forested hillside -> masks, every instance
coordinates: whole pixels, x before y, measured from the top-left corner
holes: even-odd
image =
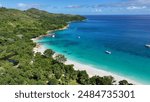
[[[76,71],[73,69],[73,65],[65,65],[61,62],[52,58],[53,53],[54,54],[52,50],[46,50],[43,56],[41,53],[37,53],[34,55],[33,49],[36,45],[37,44],[33,43],[31,39],[39,36],[40,35],[45,34],[49,30],[54,30],[60,28],[61,28],[67,25],[67,22],[84,20],[85,18],[81,16],[75,15],[54,14],[39,10],[34,8],[24,11],[22,11],[14,9],[0,8],[0,84],[10,84],[12,85],[17,84],[22,85],[30,84],[28,85],[37,84],[41,84],[43,85],[50,84],[48,85],[59,84],[65,85],[70,84],[91,84],[95,85],[96,84],[100,84],[104,85],[105,84],[109,85],[113,84],[114,80],[112,76],[103,77],[95,76],[91,78],[89,78],[88,74],[84,71]],[[128,84],[128,82],[125,83],[121,82],[124,84]]]

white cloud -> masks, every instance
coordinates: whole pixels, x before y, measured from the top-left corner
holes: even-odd
[[[140,9],[144,9],[148,7],[145,6],[130,6],[126,8],[129,10],[133,10]]]
[[[150,8],[150,0],[122,0],[121,2],[107,3],[102,3],[91,6],[91,7],[95,8],[99,7],[103,8],[101,7],[106,8],[113,7],[113,8],[117,7],[115,8],[128,8],[128,6],[130,10],[130,8],[133,9],[141,9],[146,8],[144,7]]]
[[[64,8],[83,8],[85,6],[81,5],[69,5]]]
[[[19,3],[16,5],[20,8],[25,9],[32,8],[36,8],[42,6],[39,4],[29,4],[23,3]]]
[[[132,0],[128,1],[128,5],[129,4],[136,6],[143,6],[150,7],[150,0]]]
[[[91,12],[96,13],[101,13],[102,11],[102,9],[98,8],[94,8],[96,9],[91,9]]]
[[[95,9],[96,12],[102,12],[102,9]]]
[[[134,0],[136,1],[143,4],[150,4],[150,0]]]
[[[23,8],[21,7],[25,8],[23,7],[28,7],[28,5],[24,3],[19,3],[17,4],[19,8],[20,7]]]

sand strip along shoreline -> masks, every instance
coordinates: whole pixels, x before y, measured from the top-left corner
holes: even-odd
[[[117,75],[113,73],[109,72],[99,69],[96,68],[89,65],[82,64],[82,63],[70,60],[67,58],[67,61],[65,63],[66,65],[73,64],[74,65],[74,69],[77,70],[86,70],[90,77],[97,75],[102,76],[110,76],[114,77],[115,81],[116,79],[116,83],[117,85],[119,81],[122,80],[126,80],[130,83],[138,85],[142,85],[142,84],[133,80],[126,78],[122,76]],[[47,48],[40,44],[37,44],[36,47],[33,48],[33,50],[36,54],[36,52],[41,52],[43,55],[43,53]],[[34,39],[33,41],[35,42]]]

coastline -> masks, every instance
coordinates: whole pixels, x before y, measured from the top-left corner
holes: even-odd
[[[87,74],[88,72],[89,77],[91,77],[97,75],[102,76],[100,77],[105,76],[110,76],[114,77],[114,80],[117,81],[113,84],[118,84],[118,82],[122,80],[126,80],[130,83],[137,85],[141,85],[143,84],[138,82],[125,77],[115,74],[111,72],[106,71],[101,69],[96,68],[89,65],[83,64],[79,62],[71,60],[67,58],[67,60],[64,64],[68,65],[72,65],[70,64],[74,65],[74,69],[77,70],[86,70]],[[42,45],[37,43],[36,47],[33,48],[33,50],[35,53],[38,52],[42,53],[43,55],[43,53],[47,48]],[[35,42],[35,40],[32,41]],[[56,53],[57,55],[57,52]]]
[[[34,54],[35,53],[40,52],[42,55],[46,49],[45,47],[40,44],[37,43],[35,47],[33,49]],[[35,42],[35,40],[32,41]]]
[[[117,81],[113,84],[118,84],[118,82],[122,80],[126,80],[130,83],[137,85],[143,85],[140,83],[135,81],[128,78],[126,78],[122,76],[120,76],[116,74],[106,71],[105,71],[101,69],[96,68],[89,65],[84,64],[74,61],[66,59],[68,60],[64,63],[67,65],[73,64],[74,65],[74,69],[77,70],[86,70],[90,78],[91,77],[97,75],[102,77],[103,76],[110,76],[114,77],[114,80]]]
[[[64,30],[68,28],[69,26],[69,24],[68,24],[62,28],[57,29],[53,30],[50,30],[46,32],[46,34],[41,35],[35,38],[30,39],[34,42],[37,40],[38,40],[43,37],[46,36],[52,36],[56,34],[52,32]]]
[[[114,77],[114,80],[117,81],[113,84],[118,84],[118,82],[122,80],[126,80],[130,83],[137,85],[141,85],[143,84],[136,81],[130,79],[116,74],[100,69],[93,67],[89,65],[83,64],[76,61],[70,60],[67,58],[67,60],[64,64],[68,65],[72,64],[74,65],[74,69],[77,70],[86,70],[87,74],[88,72],[89,77],[96,76],[94,75],[105,76],[110,76]],[[45,36],[51,36],[55,34],[53,32],[67,29],[69,26],[70,22],[69,21],[68,25],[62,28],[57,29],[53,30],[51,30],[47,31],[47,34],[43,35],[40,36],[32,39],[31,40],[36,43],[36,45],[33,49],[34,53],[39,52],[43,54],[43,53],[47,48],[42,45],[37,43],[36,40],[37,40]],[[57,55],[57,52],[56,53]]]
[[[69,26],[69,22],[67,25],[62,28],[57,29],[53,30],[50,30],[46,32],[48,33],[52,33],[56,31],[64,30],[68,28]]]

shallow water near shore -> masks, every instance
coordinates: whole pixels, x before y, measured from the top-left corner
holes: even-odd
[[[63,54],[68,58],[75,61],[92,66],[96,68],[100,68],[100,69],[114,73],[145,84],[150,84],[150,49],[145,47],[145,44],[150,44],[150,16],[122,16],[116,15],[118,16],[85,16],[89,19],[88,20],[79,22],[75,22],[71,23],[68,29],[61,31],[56,31],[55,34],[56,34],[54,38],[47,36],[46,38],[46,36],[38,40],[37,42],[45,46],[46,48],[50,48],[59,53]],[[107,50],[112,52],[113,53],[109,55],[104,52]]]

